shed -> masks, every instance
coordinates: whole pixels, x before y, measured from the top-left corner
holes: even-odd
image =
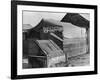
[[[31,62],[33,68],[34,67],[38,68],[41,67],[61,67],[61,65],[58,66],[59,63],[61,63],[61,64],[66,62],[65,55],[63,52],[64,51],[60,49],[58,45],[57,47],[57,43],[56,45],[52,40],[38,40],[34,41],[30,41],[35,44],[35,47],[39,47],[34,50],[35,52],[36,53],[38,54],[34,54],[29,55],[29,62]],[[32,43],[31,45],[33,45]]]
[[[28,49],[28,54],[29,64],[31,64],[33,68],[49,67],[56,66],[56,64],[61,63],[59,62],[64,62],[66,61],[65,56],[65,54],[63,52],[63,35],[62,30],[63,32],[63,27],[59,24],[61,23],[57,23],[50,21],[52,20],[48,20],[42,19],[37,26],[34,27],[29,29],[28,32],[27,37],[26,41],[27,39],[28,47],[27,45]]]

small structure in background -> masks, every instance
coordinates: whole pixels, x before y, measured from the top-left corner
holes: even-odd
[[[28,36],[29,32],[28,34],[29,30],[33,27],[29,24],[23,24],[22,30],[23,34],[22,32],[23,40],[23,58],[26,58],[28,55],[28,41],[27,43]]]

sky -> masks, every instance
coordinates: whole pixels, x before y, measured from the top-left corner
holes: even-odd
[[[23,24],[30,24],[34,27],[35,26],[40,22],[42,18],[47,19],[52,19],[60,21],[65,15],[67,13],[54,13],[50,12],[52,13],[48,12],[34,12],[30,11],[32,12],[26,11],[24,11],[23,14]]]
[[[41,12],[37,11],[39,12],[29,11],[23,11],[23,24],[31,24],[32,26],[33,27],[34,27],[40,22],[42,18],[46,19],[50,19],[59,21],[67,14],[65,13],[61,13],[47,12]],[[85,32],[86,32],[84,28],[80,28],[74,25],[70,24],[67,25],[69,26],[64,27],[66,26],[63,27],[64,31],[63,30],[64,37],[72,38],[81,37],[85,37]],[[89,20],[89,14],[80,14],[80,15]]]

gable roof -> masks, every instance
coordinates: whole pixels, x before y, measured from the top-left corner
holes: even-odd
[[[73,24],[74,25],[79,26],[77,27],[82,27],[88,29],[89,27],[89,21],[80,15],[81,14],[75,13],[67,13],[63,18],[61,21],[62,22],[68,22]]]

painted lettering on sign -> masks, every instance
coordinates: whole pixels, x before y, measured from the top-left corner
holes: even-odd
[[[43,27],[44,34],[45,33],[58,31],[61,32],[63,31],[63,28],[61,27]]]

